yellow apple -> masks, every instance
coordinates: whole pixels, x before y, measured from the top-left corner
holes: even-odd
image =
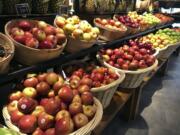
[[[92,38],[90,33],[84,33],[83,35],[83,39],[87,41],[90,41]]]
[[[69,17],[66,21],[66,23],[71,24],[75,24],[74,19],[70,17],[70,19]]]
[[[100,34],[99,28],[95,27],[94,26],[91,30],[92,32],[98,34],[96,35]]]
[[[78,24],[80,21],[79,17],[75,15],[71,17],[73,18],[71,19],[73,19],[75,24]]]
[[[75,29],[72,34],[73,37],[77,39],[78,38],[80,38],[81,39],[83,35],[83,31],[80,29]]]
[[[64,29],[64,31],[68,34],[72,33],[75,29],[74,25],[72,24],[66,24],[63,29]]]

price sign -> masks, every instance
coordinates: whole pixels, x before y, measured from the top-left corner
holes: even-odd
[[[60,5],[59,7],[58,14],[61,15],[68,15],[69,11],[69,6],[65,5]]]
[[[18,4],[14,5],[16,6],[16,11],[18,15],[25,15],[30,14],[30,10],[29,5],[28,3],[20,3],[22,4]]]

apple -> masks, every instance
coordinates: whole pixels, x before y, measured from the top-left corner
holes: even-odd
[[[75,24],[78,24],[80,21],[79,17],[77,15],[73,15],[72,18]]]
[[[73,89],[72,91],[74,96],[77,95],[79,95],[79,91],[77,89]]]
[[[56,34],[55,28],[51,26],[46,26],[48,27],[45,27],[44,31],[46,34],[47,35],[52,35]]]
[[[55,120],[57,121],[65,117],[69,117],[70,119],[71,116],[69,112],[70,111],[64,110],[59,111],[56,115]]]
[[[92,105],[83,105],[83,113],[90,119],[92,119],[94,116],[96,112],[96,107]]]
[[[74,102],[70,104],[69,107],[69,111],[71,115],[76,115],[74,114],[82,113],[82,104],[78,102]]]
[[[24,35],[16,35],[15,37],[14,35],[14,40],[22,44],[25,44],[25,41],[26,39]]]
[[[57,33],[56,36],[58,45],[62,45],[66,40],[66,35],[63,33]]]
[[[54,90],[50,90],[48,94],[48,98],[54,98],[55,96],[55,94]]]
[[[18,27],[24,30],[25,31],[29,31],[30,30],[32,26],[30,22],[25,20],[23,20],[18,23]]]
[[[46,40],[45,40],[41,42],[40,43],[38,47],[40,49],[53,49],[55,47],[52,42],[51,44],[51,41],[47,40]]]
[[[80,95],[79,96],[78,94],[74,96],[72,102],[73,104],[75,102],[82,103]]]
[[[46,77],[47,73],[41,73],[43,74],[39,74],[37,77],[37,78],[39,82],[46,81]]]
[[[18,128],[19,128],[21,132],[29,134],[27,133],[33,133],[35,130],[37,126],[37,118],[35,116],[31,115],[26,115],[22,116],[23,117],[19,120],[18,124]]]
[[[80,84],[84,85],[88,85],[90,88],[92,85],[92,79],[85,77],[87,78],[83,77],[80,82]]]
[[[92,32],[96,33],[97,35],[101,33],[100,32],[98,28],[97,27],[93,27],[92,30]]]
[[[38,21],[38,28],[42,29],[42,30],[46,28],[48,26],[46,22],[42,21]]]
[[[29,97],[22,97],[18,102],[18,107],[19,111],[20,111],[25,114],[29,114],[30,113],[34,110],[37,105],[37,101]]]
[[[60,89],[64,84],[64,80],[61,75],[60,77],[59,75],[59,80],[58,81],[54,83],[53,88],[54,92],[57,94]]]
[[[55,130],[55,128],[49,128],[51,129],[47,129],[44,134],[45,135],[56,135]]]
[[[78,88],[79,93],[81,94],[85,92],[89,92],[90,91],[90,87],[89,86],[84,84],[85,85],[80,85]]]
[[[76,29],[72,32],[72,36],[76,39],[82,39],[83,35],[83,31],[80,29]]]
[[[90,41],[92,39],[91,34],[87,33],[83,33],[83,39],[87,41]]]
[[[37,117],[42,113],[46,111],[45,110],[43,106],[37,105],[39,106],[36,106],[34,110],[31,114]]]
[[[37,84],[36,87],[37,93],[40,95],[47,95],[49,93],[50,89],[50,87],[48,83],[46,82],[41,82]]]
[[[39,44],[38,40],[34,38],[28,38],[25,40],[25,44],[27,47],[34,48],[38,48]]]
[[[76,114],[73,118],[74,124],[77,129],[78,129],[86,125],[89,121],[88,122],[88,118],[85,114],[81,113]]]
[[[48,98],[50,99],[44,98],[46,99],[42,99],[40,103],[40,105],[42,105],[47,113],[53,115],[55,115],[61,108],[60,109],[61,103],[60,99],[56,98]]]
[[[23,89],[23,94],[28,97],[33,98],[35,98],[37,95],[36,89],[32,87],[27,87]]]
[[[24,117],[24,114],[18,110],[14,110],[16,111],[12,111],[10,114],[11,122],[16,125],[17,125],[19,121],[22,117],[23,115]]]
[[[35,27],[31,29],[31,33],[34,35],[39,29],[40,28]]]
[[[73,74],[70,78],[70,80],[73,79],[81,80],[80,77],[81,79],[81,75],[79,76],[80,75],[76,75],[74,74],[75,72]]]
[[[17,92],[10,94],[9,99],[10,103],[11,102],[15,100],[17,100],[17,101],[22,97],[24,96],[22,92],[21,91],[17,91]]]
[[[32,134],[33,135],[44,135],[44,133],[39,127],[37,128],[36,129]]]
[[[65,20],[67,20],[63,17],[58,16],[57,18],[56,16],[56,23],[58,27],[63,28],[66,23]]]
[[[57,45],[57,37],[54,35],[48,35],[46,38],[46,40],[50,41],[53,45]]]
[[[24,35],[26,39],[31,38],[33,38],[33,34],[27,31],[24,33]]]
[[[27,79],[23,82],[23,85],[26,87],[35,87],[38,83],[38,79],[36,77],[32,77]]]
[[[68,108],[67,104],[61,101],[61,108],[60,106],[61,110],[67,110]]]
[[[77,79],[71,79],[70,82],[70,87],[73,89],[75,89],[79,87],[80,81]]]
[[[34,36],[37,40],[41,42],[42,41],[46,39],[46,35],[44,31],[42,30],[37,30],[34,34]]]
[[[59,76],[55,73],[53,72],[51,72],[47,74],[46,77],[46,81],[49,85],[53,85],[54,84],[59,80]]]
[[[57,121],[56,122],[55,127],[55,131],[56,135],[65,135],[70,133],[73,132],[74,128],[74,125],[72,119],[68,117],[63,117],[65,118],[62,118]]]
[[[11,102],[7,105],[7,109],[9,113],[10,113],[18,109],[18,105],[17,107],[18,101],[15,100]]]
[[[66,86],[64,86],[59,90],[58,95],[64,102],[68,102],[68,103],[72,101],[73,97],[74,96],[72,91],[70,87]]]
[[[84,92],[81,94],[81,99],[83,104],[86,105],[92,105],[94,100],[93,101],[93,96],[91,92],[86,92],[88,91]]]
[[[55,28],[56,34],[64,34],[64,32],[62,28]]]
[[[45,130],[49,129],[49,128],[53,127],[54,123],[54,117],[53,116],[46,113],[41,113],[38,117],[38,125],[40,129]]]

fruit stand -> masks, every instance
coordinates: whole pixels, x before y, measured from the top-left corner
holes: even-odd
[[[114,19],[103,19],[103,16],[96,16],[89,22],[95,22],[95,26],[99,27],[106,31],[111,35],[115,31],[119,34],[117,37],[106,40],[97,37],[104,36],[98,28],[91,26],[92,24],[80,19],[82,17],[74,16],[67,18],[60,17],[57,23],[58,17],[52,14],[41,16],[27,16],[29,21],[33,26],[28,34],[33,34],[33,44],[30,39],[23,41],[18,38],[16,33],[18,27],[26,31],[27,26],[25,19],[7,23],[10,19],[9,16],[4,16],[4,23],[6,23],[5,32],[14,43],[16,48],[20,46],[30,49],[38,50],[39,55],[35,54],[27,56],[28,51],[12,60],[9,68],[9,72],[0,75],[0,87],[2,93],[0,97],[2,99],[0,105],[3,110],[3,116],[0,117],[1,122],[10,128],[23,134],[37,132],[45,132],[49,133],[48,129],[53,128],[50,132],[61,132],[67,134],[89,134],[100,135],[117,114],[123,111],[123,116],[127,121],[135,119],[138,114],[138,109],[143,88],[148,82],[159,70],[163,70],[167,66],[169,58],[174,51],[179,47],[178,32],[174,32],[171,26],[173,22],[172,18],[164,23],[160,18],[164,18],[160,14],[154,21],[150,22],[148,28],[145,28],[146,22],[140,22],[132,17],[133,13],[126,15],[115,15]],[[43,56],[43,60],[35,61],[41,53],[42,55],[43,49],[51,50],[56,49],[60,44],[63,48],[56,56],[49,58],[49,54]],[[12,117],[18,113],[10,107],[13,103],[18,106],[18,110],[22,113],[27,114],[21,118]],[[22,123],[28,119],[34,124],[38,122],[38,128],[34,129],[33,124],[28,130]],[[168,55],[158,56],[159,52],[165,48],[166,51],[169,47]],[[151,14],[147,14],[143,16],[147,22],[155,16]],[[114,52],[118,52],[123,50],[123,55],[113,59]],[[67,130],[61,129],[63,121],[66,121],[69,125]],[[66,120],[60,112],[64,109],[69,111],[63,115],[71,115]],[[39,105],[45,109],[45,113],[39,113],[36,109]],[[27,102],[31,103],[30,111],[22,106]],[[49,121],[44,125],[39,121],[48,117]],[[52,109],[48,109],[52,102],[56,102],[56,106]],[[48,24],[43,21],[39,21],[29,20],[33,18],[36,20],[47,20]],[[28,58],[34,60],[32,63],[26,63]],[[54,43],[57,35],[64,34],[59,36],[59,40]],[[76,61],[82,61],[86,59],[84,64],[80,64]],[[74,104],[79,105],[81,109],[76,109]],[[17,92],[21,93],[16,96],[11,96]],[[26,49],[20,49],[18,53],[22,52]],[[52,123],[55,116],[56,124]],[[83,122],[78,121],[78,118],[82,118]],[[62,66],[67,64],[70,64],[65,68]],[[156,46],[156,37],[159,42]],[[139,78],[138,83],[133,82]],[[87,112],[89,106],[91,113]],[[21,30],[17,32],[23,35]],[[54,44],[49,43],[52,39]],[[60,105],[62,110],[57,109]],[[119,29],[119,27],[123,27],[123,30]],[[33,78],[33,83],[29,80]],[[163,35],[164,39],[159,38]],[[35,30],[36,27],[41,30]],[[91,37],[88,35],[92,32]],[[50,31],[54,31],[52,35]],[[71,64],[75,61],[75,65]],[[129,85],[132,81],[133,85]],[[78,102],[74,102],[75,98]],[[134,49],[137,49],[135,54]],[[130,63],[123,63],[128,61]]]

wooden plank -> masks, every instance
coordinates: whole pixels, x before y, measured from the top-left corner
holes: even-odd
[[[109,107],[104,110],[103,118],[100,124],[99,125],[93,132],[94,135],[100,135],[102,132],[106,127],[113,119],[116,115],[122,108],[128,100],[130,98],[131,94],[131,91],[130,93],[128,92],[119,92],[118,90],[114,96],[109,106]]]

